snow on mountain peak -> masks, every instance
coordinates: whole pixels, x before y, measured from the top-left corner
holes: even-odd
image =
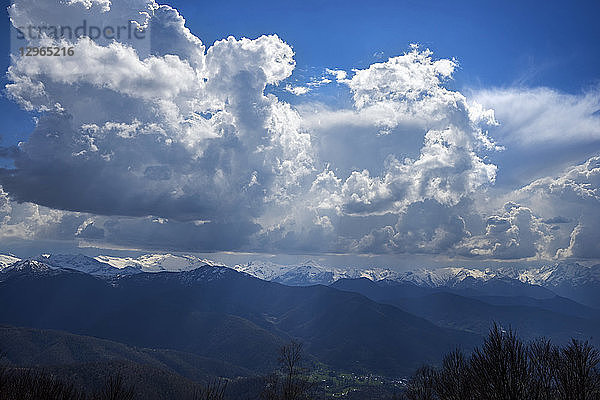
[[[101,262],[93,258],[79,254],[75,255],[63,254],[43,254],[35,259],[53,267],[58,268],[71,269],[97,276],[109,276],[126,275],[141,272],[138,268],[128,268],[118,269],[106,263]]]
[[[119,257],[102,255],[95,257],[97,261],[108,264],[116,268],[121,268],[131,267],[136,268],[144,272],[164,272],[162,271],[177,272],[190,271],[205,265],[214,266],[220,265],[212,261],[189,255],[157,254],[146,254],[136,258],[132,257]]]
[[[432,269],[422,268],[400,274],[397,280],[408,281],[420,286],[436,287],[445,286],[453,286],[468,278],[472,278],[476,280],[487,281],[497,275],[489,269],[482,270],[473,268],[455,267],[444,267],[442,268]]]
[[[244,264],[238,264],[232,267],[236,271],[245,273],[263,280],[273,280],[290,269],[290,267],[273,263],[268,261],[251,261]]]
[[[0,254],[0,271],[2,271],[7,267],[19,261],[21,261],[21,259],[16,257],[12,255],[2,254]]]
[[[551,265],[547,265],[536,268],[531,268],[515,272],[518,276],[515,278],[523,282],[545,286],[559,286],[563,284],[568,284],[573,286],[577,286],[593,282],[600,283],[600,265],[596,265],[591,267],[587,267],[574,262],[559,262]]]
[[[387,280],[409,282],[419,286],[436,287],[454,287],[466,280],[486,282],[492,279],[512,279],[526,284],[543,286],[550,289],[566,285],[574,287],[591,283],[600,283],[600,265],[589,267],[581,265],[575,262],[565,261],[533,267],[525,267],[511,266],[495,268],[455,267],[429,268],[421,268],[406,272],[400,272],[385,268],[364,268],[348,269],[324,266],[310,259],[295,265],[282,265],[267,261],[251,261],[247,263],[234,265],[231,269],[265,280],[291,285],[299,285],[330,284],[340,279],[367,278],[374,281]],[[0,254],[0,271],[5,271],[10,267],[16,265],[15,270],[26,268],[41,269],[46,268],[68,268],[98,276],[108,277],[146,272],[177,272],[192,271],[204,266],[223,267],[220,263],[190,255],[168,254],[147,254],[136,257],[121,257],[101,255],[92,258],[82,255],[43,254],[32,260],[22,260],[12,255]]]
[[[324,266],[313,260],[309,259],[295,265],[282,265],[267,261],[254,261],[243,264],[238,264],[233,267],[236,271],[243,272],[263,280],[273,281],[289,285],[295,285],[299,286],[319,284],[323,284],[327,285],[344,278],[351,279],[365,277],[372,280],[393,279],[399,276],[397,272],[387,269],[376,268],[370,269],[348,269]]]
[[[553,287],[565,284],[576,286],[592,282],[600,282],[600,265],[588,267],[572,262],[560,262],[537,267],[530,267],[526,268],[513,266],[496,268],[484,268],[448,267],[433,269],[419,269],[401,274],[397,280],[409,281],[418,285],[434,287],[445,286],[453,286],[468,278],[483,282],[493,279],[513,279],[527,284],[548,287]]]
[[[24,260],[20,260],[12,264],[5,268],[1,271],[2,273],[23,272],[47,272],[53,269],[45,263],[34,260],[30,260],[26,259]]]

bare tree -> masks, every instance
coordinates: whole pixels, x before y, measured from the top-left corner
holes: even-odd
[[[261,397],[266,400],[298,400],[307,399],[313,386],[306,376],[308,371],[303,366],[303,347],[302,343],[293,340],[288,344],[280,347],[278,360],[280,367],[278,372],[267,377]]]
[[[530,395],[532,400],[553,400],[558,399],[557,376],[557,371],[559,356],[559,348],[553,345],[549,339],[542,338],[534,341],[529,344],[527,349],[529,364],[530,388]]]
[[[413,376],[409,379],[405,393],[405,397],[409,400],[434,400],[438,399],[435,393],[434,387],[437,379],[437,372],[431,367],[426,365],[419,368]]]
[[[471,358],[471,368],[476,372],[473,376],[473,391],[476,398],[492,400],[516,400],[529,399],[528,363],[527,352],[523,343],[511,329],[505,331],[494,323],[481,349],[475,349]]]
[[[441,369],[435,378],[434,387],[437,396],[442,400],[469,400],[473,399],[471,379],[471,370],[468,358],[464,354],[459,348],[446,355],[443,359]]]
[[[294,400],[302,398],[304,393],[306,390],[306,380],[301,378],[302,367],[301,365],[303,344],[296,341],[291,341],[288,345],[282,346],[280,350],[279,362],[282,367],[284,377],[282,394],[284,400]]]
[[[279,376],[275,372],[265,378],[265,383],[262,391],[260,397],[264,400],[278,400],[282,398],[281,393]]]
[[[458,350],[445,355],[439,371],[427,366],[418,369],[407,385],[404,396],[410,400],[534,400],[600,400],[600,352],[588,343],[573,339],[568,345],[562,348],[555,346],[547,339],[538,339],[525,346],[512,330],[504,331],[495,323],[481,348],[476,348],[469,360]]]
[[[596,367],[597,367],[600,361],[600,353],[587,342],[583,342],[573,339],[570,343],[560,351],[557,374],[558,388],[561,400],[588,400],[600,398],[600,381]]]

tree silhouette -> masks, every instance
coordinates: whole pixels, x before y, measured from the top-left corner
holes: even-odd
[[[553,345],[549,339],[541,338],[529,344],[528,349],[530,384],[530,395],[532,400],[552,400],[558,398],[557,378],[559,355],[559,348]]]
[[[597,368],[600,363],[600,353],[588,343],[573,339],[568,345],[562,348],[555,346],[547,339],[538,339],[526,346],[512,330],[505,331],[494,323],[482,346],[474,350],[469,359],[459,349],[444,356],[440,369],[426,366],[419,368],[408,381],[404,397],[411,400],[600,400],[600,375]]]
[[[434,386],[436,383],[436,371],[431,367],[426,365],[419,368],[413,376],[408,380],[405,396],[408,400],[433,400],[437,399],[435,392]]]
[[[583,400],[600,399],[600,381],[598,372],[596,368],[600,360],[600,353],[588,343],[573,339],[570,343],[560,351],[557,373],[558,389],[561,399],[568,400]]]
[[[313,386],[306,376],[308,371],[303,365],[303,347],[302,343],[292,340],[289,344],[282,346],[279,350],[279,355],[278,360],[280,368],[277,372],[267,377],[264,389],[260,397],[267,400],[299,400],[308,399],[311,390]]]
[[[471,381],[472,375],[470,364],[468,359],[461,350],[457,349],[447,354],[443,359],[440,372],[436,375],[436,379],[434,387],[436,393],[439,398],[450,400],[469,400],[473,399],[473,386]]]
[[[476,398],[485,398],[491,400],[520,400],[529,398],[528,363],[527,352],[525,346],[512,330],[505,331],[494,323],[481,349],[476,348],[471,358],[471,368],[477,373],[473,375],[473,392]]]

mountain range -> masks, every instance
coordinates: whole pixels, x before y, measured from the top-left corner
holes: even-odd
[[[149,348],[166,348],[218,359],[231,364],[256,371],[269,371],[275,364],[278,347],[293,337],[305,341],[307,351],[320,361],[338,369],[392,376],[407,373],[426,360],[433,361],[444,351],[458,345],[469,347],[479,342],[479,336],[467,332],[439,327],[429,321],[390,305],[378,303],[362,295],[321,285],[296,287],[261,280],[229,268],[206,265],[189,271],[128,274],[100,277],[72,269],[50,266],[37,260],[22,260],[0,270],[0,322],[16,326],[62,330]]]
[[[558,295],[570,298],[590,306],[600,308],[600,264],[588,267],[575,262],[566,262],[562,261],[538,267],[521,267],[517,266],[493,268],[448,267],[431,269],[423,268],[402,272],[381,268],[351,269],[331,268],[312,263],[288,267],[266,262],[252,262],[242,265],[237,265],[232,268],[260,278],[290,285],[306,285],[319,284],[330,285],[341,279],[367,278],[372,281],[385,280],[410,283],[420,287],[478,291],[482,290],[488,294],[511,295],[525,295],[535,297],[550,297]]]
[[[8,353],[16,366],[57,361],[59,371],[71,371],[85,360],[93,360],[93,372],[103,363],[132,363],[167,382],[206,382],[211,373],[230,378],[268,373],[276,367],[278,348],[293,339],[303,342],[310,363],[343,372],[391,377],[404,377],[424,362],[436,363],[446,351],[459,346],[468,351],[480,343],[492,323],[514,329],[527,340],[545,336],[560,344],[574,338],[590,340],[598,346],[600,337],[599,266],[588,267],[573,263],[558,263],[542,267],[482,269],[452,267],[399,272],[386,269],[354,269],[328,268],[313,262],[292,266],[255,262],[229,267],[199,257],[162,254],[129,257],[44,254],[30,259],[23,259],[10,255],[0,255],[0,322],[4,325],[0,350]]]
[[[310,260],[300,265],[287,266],[268,262],[256,261],[230,266],[235,270],[261,279],[291,286],[330,285],[341,279],[367,278],[373,281],[389,280],[399,282],[408,282],[420,287],[438,288],[476,291],[480,289],[491,295],[500,294],[524,295],[535,297],[550,297],[557,295],[567,297],[592,307],[600,308],[600,264],[589,267],[573,262],[559,262],[537,267],[520,267],[516,266],[493,268],[447,267],[433,269],[423,268],[402,272],[381,268],[338,268],[323,266]],[[221,263],[191,255],[149,254],[136,257],[121,257],[100,255],[93,258],[81,255],[44,254],[34,259],[54,267],[68,268],[98,276],[126,275],[144,272],[176,272],[189,271],[202,266],[224,266]],[[0,255],[0,270],[19,259],[11,255]]]

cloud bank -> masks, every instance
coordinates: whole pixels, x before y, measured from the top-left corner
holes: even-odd
[[[8,72],[7,95],[25,109],[40,114],[27,141],[1,149],[15,166],[1,170],[1,238],[71,240],[133,247],[193,251],[229,250],[287,252],[418,253],[480,258],[513,259],[548,257],[600,257],[600,249],[589,245],[598,235],[590,221],[598,216],[597,159],[591,159],[558,177],[541,179],[505,195],[511,198],[501,209],[481,206],[489,187],[493,187],[500,167],[489,158],[509,144],[529,145],[555,134],[548,129],[573,115],[586,117],[568,128],[585,138],[596,136],[598,96],[590,94],[553,119],[527,104],[554,105],[566,101],[561,95],[537,89],[523,96],[508,92],[481,92],[471,98],[448,87],[457,66],[457,60],[435,58],[432,52],[414,45],[404,54],[352,71],[327,69],[324,76],[296,86],[289,82],[295,68],[294,50],[275,34],[251,39],[229,37],[207,46],[186,27],[184,18],[174,8],[146,0],[45,1],[17,0],[9,10],[13,26],[66,24],[73,20],[115,26],[131,20],[148,34],[143,41],[37,38],[28,44],[73,47],[74,57],[14,57]],[[351,107],[339,107],[310,100],[295,105],[274,95],[276,85],[297,96],[332,83],[349,92]],[[512,136],[491,138],[487,131],[502,128],[489,104],[505,112],[516,100],[524,102],[505,123]],[[587,207],[584,215],[574,215],[571,203]],[[537,139],[520,139],[524,131],[541,132]],[[560,216],[569,223],[551,222]]]

